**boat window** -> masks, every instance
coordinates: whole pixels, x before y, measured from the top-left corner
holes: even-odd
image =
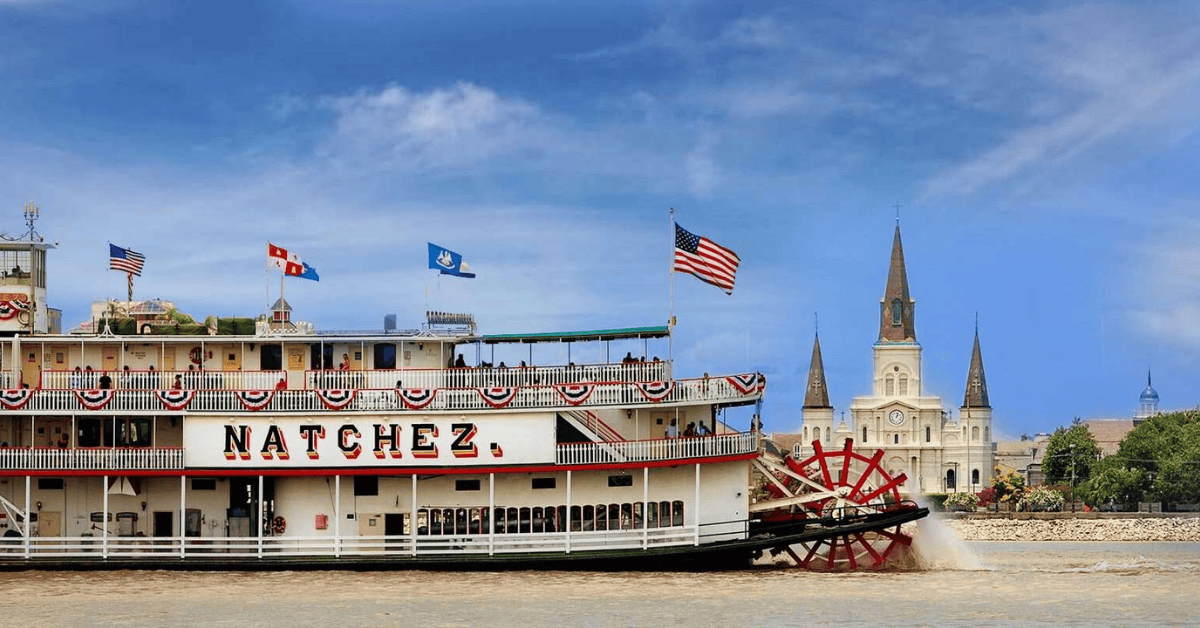
[[[393,343],[380,343],[374,345],[374,352],[373,363],[374,369],[396,369],[396,345]]]
[[[456,491],[477,491],[481,490],[481,481],[478,479],[461,479],[455,481],[455,487]]]
[[[673,509],[672,526],[684,526],[684,504],[682,500],[677,500],[672,503]]]
[[[634,529],[642,529],[645,527],[644,510],[645,503],[639,502],[634,504],[633,505],[633,509]]]
[[[622,475],[618,476],[608,476],[608,487],[629,487],[633,486],[633,477],[629,475]]]
[[[276,371],[283,370],[282,345],[273,343],[267,344],[259,345],[260,361],[260,370],[271,370]]]
[[[532,489],[552,489],[556,488],[556,478],[552,477],[547,478],[532,478],[531,485]]]
[[[378,496],[378,476],[354,476],[354,486],[355,496]]]
[[[38,490],[64,490],[64,480],[61,478],[46,478],[38,478],[37,486]]]
[[[596,506],[595,530],[603,531],[608,529],[607,524],[608,520],[607,515],[607,505],[601,504]]]
[[[647,527],[654,528],[659,527],[658,514],[658,504],[655,502],[649,502],[646,507],[647,511]]]
[[[620,516],[621,512],[619,504],[609,504],[608,513],[609,518],[608,527],[609,530],[618,530],[622,529],[621,520]]]
[[[193,478],[191,481],[191,489],[195,491],[216,491],[217,480],[214,478]]]
[[[519,513],[518,509],[514,507],[507,508],[507,533],[518,533],[519,529]]]

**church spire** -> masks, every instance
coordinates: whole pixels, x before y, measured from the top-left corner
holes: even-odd
[[[976,328],[974,343],[970,364],[964,398],[963,408],[990,408],[979,340],[978,329]]]
[[[899,224],[896,225],[887,283],[884,296],[881,302],[881,322],[879,340],[883,342],[911,342],[916,340],[915,329],[914,302],[910,297],[902,246]]]
[[[803,408],[831,408],[827,389],[819,340],[819,336],[815,335],[812,355],[810,365],[807,388]]]

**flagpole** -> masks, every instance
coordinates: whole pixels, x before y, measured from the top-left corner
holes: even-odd
[[[129,304],[130,308],[132,303],[133,279],[133,272],[127,272],[127,301],[130,305]]]
[[[668,362],[671,363],[673,370],[673,328],[675,324],[674,307],[674,280],[675,234],[674,207],[670,208],[670,224],[671,259],[669,267],[669,283],[670,287],[669,291],[670,297],[668,327],[668,335],[669,349]]]

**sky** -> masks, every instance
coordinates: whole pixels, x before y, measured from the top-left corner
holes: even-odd
[[[61,309],[66,329],[86,319],[91,301],[125,296],[124,275],[107,270],[107,241],[142,252],[148,259],[133,296],[169,300],[195,317],[261,314],[279,294],[279,278],[264,271],[266,242],[284,246],[320,272],[320,282],[289,279],[284,290],[296,317],[324,329],[380,330],[384,314],[396,313],[401,327],[418,327],[427,309],[472,312],[484,334],[664,325],[673,311],[678,322],[672,343],[614,344],[611,352],[673,356],[678,378],[759,370],[769,377],[762,418],[767,431],[797,431],[813,339],[818,327],[834,411],[871,389],[872,353],[898,213],[924,363],[924,389],[958,417],[977,324],[998,438],[1051,431],[1075,418],[1128,418],[1151,370],[1164,409],[1195,408],[1200,355],[1200,224],[1197,179],[1200,132],[1200,7],[1194,3],[749,2],[412,0],[203,2],[0,0],[0,231],[22,235],[22,206],[31,199],[42,209],[36,232],[59,245],[48,260],[49,305]],[[732,296],[686,275],[670,276],[672,207],[678,224],[737,252],[742,262]],[[440,277],[426,266],[427,241],[463,254],[477,279]],[[546,347],[537,362],[565,361],[562,347]],[[572,361],[600,358],[578,347]]]

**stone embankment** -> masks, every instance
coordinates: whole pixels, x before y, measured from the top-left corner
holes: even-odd
[[[945,520],[945,524],[963,540],[992,541],[1182,541],[1200,542],[1200,518],[1194,516],[1184,517],[1153,517],[1109,518],[1075,517],[1059,515],[1055,517],[1044,516],[1035,518],[959,517]]]

